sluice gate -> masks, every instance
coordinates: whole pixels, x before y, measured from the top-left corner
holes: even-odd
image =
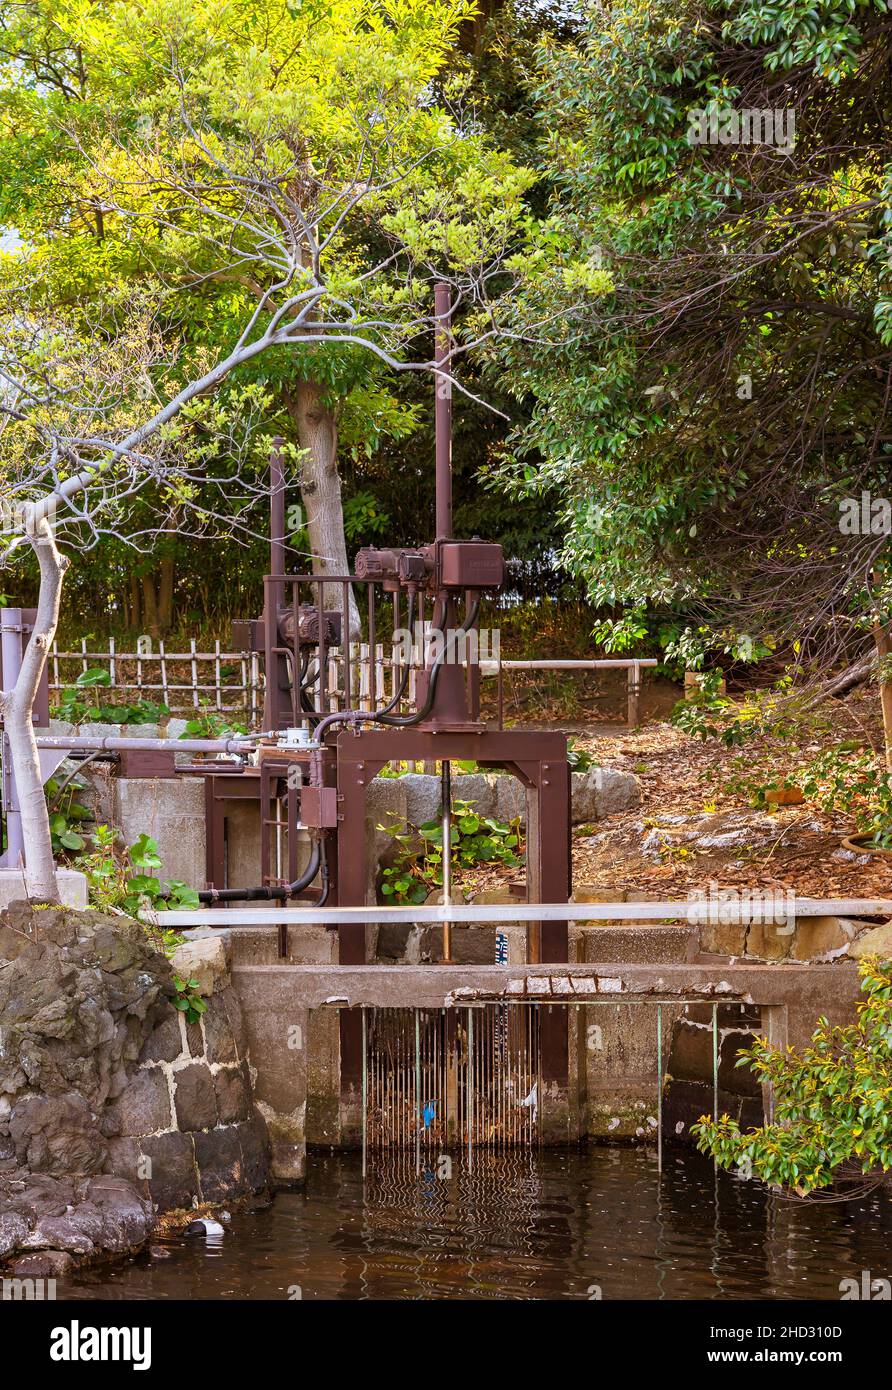
[[[539,1103],[539,1007],[534,1005],[503,1003],[462,1008],[367,1008],[363,1010],[363,1151],[403,1150],[420,1160],[453,1148],[502,1150],[529,1147],[538,1139]]]

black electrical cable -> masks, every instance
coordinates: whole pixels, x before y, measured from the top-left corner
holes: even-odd
[[[310,885],[319,872],[323,859],[323,851],[321,843],[318,839],[313,841],[309,863],[303,873],[293,882],[287,885],[265,885],[261,887],[247,888],[208,889],[198,892],[199,902],[214,903],[237,901],[281,900],[295,895]],[[323,878],[325,895],[327,895],[327,863]]]
[[[416,724],[428,716],[433,706],[438,675],[446,659],[451,646],[454,646],[460,636],[467,633],[475,625],[480,607],[480,600],[476,599],[473,603],[461,626],[448,634],[441,653],[431,668],[426,700],[421,709],[409,716],[390,716],[386,709],[370,715],[369,719],[395,727],[408,727]]]

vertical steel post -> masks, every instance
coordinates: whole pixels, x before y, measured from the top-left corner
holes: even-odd
[[[468,1051],[467,1084],[469,1100],[468,1115],[468,1154],[469,1172],[472,1168],[473,1164],[474,1098],[475,1079],[474,1074],[474,1044],[473,1009],[468,1007]]]
[[[19,804],[10,748],[8,739],[4,733],[2,745],[2,804],[6,825],[7,847],[0,861],[5,866],[15,868],[24,863],[25,856]],[[0,612],[0,684],[4,690],[10,690],[14,685],[20,672],[22,660],[22,610],[13,608],[2,608]]]
[[[657,1004],[657,1081],[658,1085],[657,1098],[657,1122],[658,1128],[657,1141],[658,1173],[662,1173],[663,1121],[663,1109],[662,1086],[663,1082],[662,1063],[663,1050],[662,1045],[662,1004]]]
[[[450,355],[451,345],[451,319],[450,286],[439,282],[435,287],[435,365],[443,370],[436,375],[435,432],[436,446],[436,520],[435,529],[437,539],[452,536],[452,404]]]
[[[449,760],[444,758],[441,763],[441,788],[443,896],[443,904],[448,907],[452,900],[451,854],[451,765]],[[443,921],[443,963],[449,963],[451,959],[451,923]]]
[[[367,1119],[368,1097],[367,1052],[367,1027],[366,1008],[362,1005],[361,1014],[362,1050],[362,1116],[361,1120],[362,1134],[362,1175],[364,1180],[367,1172]]]
[[[713,1062],[713,1115],[714,1121],[718,1121],[719,1114],[718,1091],[718,1061],[719,1057],[718,1036],[717,1004],[712,1005],[712,1040]]]

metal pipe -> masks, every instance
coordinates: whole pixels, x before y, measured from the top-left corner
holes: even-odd
[[[657,1149],[658,1172],[662,1173],[663,1121],[663,1070],[662,1015],[662,1005],[658,1003],[656,1024],[657,1042]]]
[[[449,363],[451,344],[451,294],[449,285],[441,282],[436,284],[434,291],[435,311],[435,364],[443,370],[436,373],[435,428],[436,488],[436,509],[435,532],[438,539],[452,536],[452,413],[451,370]]]
[[[443,894],[443,906],[450,906],[452,899],[451,846],[452,841],[451,830],[451,765],[449,760],[444,758],[441,764],[441,803]],[[443,963],[451,963],[451,924],[447,921],[443,922]]]
[[[278,436],[273,439],[270,457],[270,574],[274,576],[284,575],[286,571],[285,479],[282,453],[283,439]]]
[[[438,924],[446,920],[453,922],[488,923],[534,921],[621,921],[660,923],[687,919],[692,910],[689,903],[669,900],[661,902],[562,903],[458,904],[431,906],[386,907],[381,905],[327,907],[322,915],[314,908],[282,908],[289,922],[328,926],[361,922]],[[833,916],[852,917],[892,916],[892,899],[796,899],[788,905],[789,915],[799,917]],[[234,924],[266,925],[274,919],[272,909],[244,909],[224,913],[177,911],[165,913],[165,922],[170,925],[219,924],[226,920]],[[750,922],[754,915],[753,907],[729,906],[728,923]],[[677,928],[662,927],[668,935],[675,935]],[[550,963],[549,970],[558,969],[559,963]]]
[[[25,862],[25,851],[19,804],[9,740],[4,732],[2,739],[2,804],[6,822],[7,848],[0,861],[4,866],[17,867]],[[21,636],[22,614],[20,609],[4,608],[0,610],[0,679],[5,690],[9,693],[15,684],[21,668],[22,658],[22,640]]]
[[[79,749],[105,751],[145,751],[172,750],[186,752],[251,752],[261,734],[248,735],[230,738],[210,739],[132,738],[121,736],[86,736],[71,734],[67,735],[39,735],[36,740],[38,749]]]

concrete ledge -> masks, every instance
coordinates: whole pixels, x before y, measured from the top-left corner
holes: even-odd
[[[286,1005],[297,1008],[377,1006],[431,1008],[508,999],[546,1000],[550,1002],[695,1000],[740,1001],[765,1007],[787,1006],[817,1019],[819,1014],[851,1009],[859,996],[859,978],[855,964],[811,965],[765,965],[744,963],[637,964],[602,962],[584,965],[466,966],[348,966],[236,965],[232,981],[238,993],[257,1000],[264,995],[269,1009]]]
[[[63,905],[79,910],[86,910],[88,903],[88,890],[86,877],[83,873],[65,868],[57,868],[57,878]],[[14,901],[28,901],[28,896],[25,884],[24,874],[22,869],[0,868],[0,911]]]

